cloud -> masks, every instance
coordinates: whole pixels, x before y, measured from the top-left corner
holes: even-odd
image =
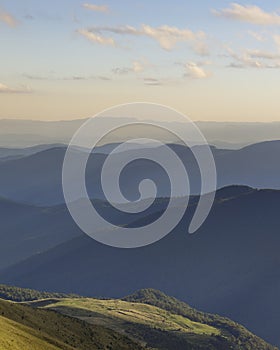
[[[27,14],[23,17],[27,20],[34,20],[34,16],[31,15],[31,14]]]
[[[125,67],[116,67],[112,69],[112,71],[114,74],[121,75],[125,75],[131,72],[132,70],[131,68]]]
[[[209,55],[209,48],[205,41],[198,41],[198,40],[194,42],[193,47],[194,52],[198,54],[198,55],[205,56]]]
[[[275,35],[274,34],[273,39],[275,43],[279,48],[280,50],[280,35]]]
[[[262,42],[266,41],[266,40],[263,34],[252,31],[251,32],[249,29],[248,34],[256,40],[260,42]]]
[[[212,12],[217,16],[231,19],[258,25],[280,25],[280,16],[278,13],[274,12],[269,13],[264,11],[260,7],[251,5],[244,6],[237,3],[231,3],[230,7],[220,10],[222,11],[213,10]]]
[[[109,77],[105,76],[96,76],[94,75],[90,76],[76,75],[60,77],[54,76],[43,76],[37,75],[23,74],[24,77],[30,80],[36,80],[55,81],[76,81],[95,80],[102,80],[106,81],[111,80]]]
[[[144,78],[144,84],[150,86],[158,86],[162,85],[162,84],[160,80],[155,78],[150,78],[151,77],[147,78]]]
[[[106,5],[98,5],[86,3],[85,2],[82,6],[87,9],[92,11],[101,12],[105,13],[109,11],[109,7]]]
[[[174,48],[178,42],[186,42],[191,41],[195,42],[198,40],[204,39],[205,37],[204,33],[201,32],[195,33],[188,29],[179,29],[175,27],[163,26],[156,28],[146,25],[142,25],[140,32],[140,34],[145,35],[154,39],[159,42],[161,47],[166,50],[170,50]]]
[[[280,60],[280,55],[279,53],[275,53],[266,51],[258,50],[247,50],[247,52],[248,56],[252,58],[256,58],[272,60]]]
[[[138,61],[134,61],[132,64],[133,66],[132,68],[135,73],[137,73],[141,72],[145,70],[146,64],[142,62]]]
[[[90,31],[82,29],[81,29],[77,31],[78,33],[88,39],[89,41],[100,44],[100,45],[109,46],[116,46],[115,42],[113,38],[107,37],[102,36]]]
[[[16,27],[19,23],[17,19],[7,12],[3,10],[0,7],[0,21],[4,22],[6,24],[11,27]]]
[[[90,28],[87,32],[100,36],[106,32],[115,34],[120,35],[143,36],[151,38],[158,42],[161,48],[168,51],[174,49],[176,45],[180,42],[188,42],[192,44],[195,51],[201,53],[205,54],[206,50],[206,46],[205,41],[206,37],[205,33],[201,31],[195,32],[188,29],[182,29],[165,25],[158,27],[154,27],[144,24],[142,24],[139,29],[129,25],[117,27],[106,27],[98,26]]]
[[[16,94],[25,93],[31,93],[32,91],[29,87],[25,86],[22,86],[18,88],[12,88],[4,84],[0,83],[0,94],[3,93],[8,93],[6,94],[12,93]]]
[[[230,63],[229,67],[234,68],[256,68],[260,69],[271,68],[280,68],[280,55],[264,51],[256,50],[247,50],[241,54],[238,54],[229,48],[227,48],[230,57],[231,57],[235,60]],[[271,64],[271,60],[276,61]]]
[[[54,79],[52,80],[56,80],[73,81],[78,81],[95,80],[100,80],[107,81],[112,80],[109,77],[105,76],[89,76],[73,75],[74,76],[65,77]]]
[[[230,64],[229,66],[233,68],[257,68],[263,68],[263,64],[258,60],[254,59],[247,53],[246,52],[240,55],[235,53],[233,50],[229,49],[228,50],[229,54],[235,61],[231,63]]]
[[[106,76],[97,76],[94,78],[105,81],[109,81],[112,80],[112,79]]]
[[[185,64],[185,67],[186,71],[185,76],[189,77],[193,79],[205,79],[211,76],[211,73],[207,71],[202,67],[200,63],[190,62],[189,62]]]
[[[30,80],[48,80],[48,77],[42,76],[33,75],[27,74],[23,74],[24,77]]]
[[[140,73],[146,70],[146,68],[150,66],[150,64],[145,60],[139,61],[133,61],[131,67],[117,67],[112,69],[112,71],[114,74],[123,75],[130,73]]]

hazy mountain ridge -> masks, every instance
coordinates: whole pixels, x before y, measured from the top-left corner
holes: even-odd
[[[0,198],[0,212],[1,230],[0,237],[1,241],[0,250],[0,270],[9,266],[20,262],[36,254],[40,254],[63,243],[84,235],[75,223],[69,213],[65,205],[61,205],[50,207],[39,207],[27,204],[15,202],[4,198]],[[166,207],[168,203],[168,198],[158,198],[151,207],[142,213],[136,214],[128,214],[117,211],[105,201],[97,200],[93,201],[95,207],[102,216],[116,225],[132,226],[146,224],[147,220],[154,221]],[[216,203],[232,196],[246,195],[255,190],[248,187],[239,187],[234,186],[217,191],[216,195]],[[197,205],[198,197],[194,196],[189,199],[190,205]],[[177,198],[176,205],[184,205],[185,198]],[[16,215],[17,220],[13,220]],[[143,200],[138,206],[142,204]]]
[[[66,148],[62,146],[38,152],[18,159],[0,162],[0,196],[6,197],[16,201],[44,206],[60,204],[64,202],[62,187],[62,167]],[[219,188],[230,185],[246,185],[257,188],[267,188],[280,189],[279,181],[280,169],[278,158],[280,151],[280,141],[272,141],[252,145],[238,150],[227,150],[212,148],[217,170]],[[142,159],[129,164],[122,173],[120,183],[125,195],[132,199],[136,199],[138,185],[141,180],[145,178],[153,179],[158,186],[158,197],[168,197],[170,193],[170,184],[166,173],[159,167],[147,160]],[[91,198],[105,199],[101,186],[101,180],[100,176],[102,167],[107,156],[106,152],[114,145],[108,145],[103,147],[90,154],[86,172],[88,191]],[[190,149],[180,145],[171,144],[170,146],[182,160],[189,175],[191,187],[191,194],[196,194],[200,192],[200,173],[196,162]],[[118,158],[113,156],[111,166],[115,167],[118,163]],[[79,157],[81,149],[72,149],[74,155]],[[124,152],[123,157],[129,155]],[[147,148],[148,153],[153,151]]]

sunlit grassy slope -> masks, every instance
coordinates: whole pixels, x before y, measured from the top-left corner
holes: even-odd
[[[243,327],[232,321],[217,315],[206,314],[198,311],[185,304],[158,291],[152,290],[141,290],[123,300],[104,300],[89,298],[73,298],[57,299],[55,303],[49,302],[46,306],[46,301],[40,306],[55,310],[63,314],[83,320],[91,324],[100,325],[125,335],[139,344],[152,349],[177,350],[230,350],[267,350],[276,349],[251,333]]]
[[[26,349],[33,350],[57,350],[63,348],[58,346],[53,345],[54,341],[53,339],[49,339],[45,335],[43,338],[41,332],[25,326],[21,324],[5,318],[0,316],[0,328],[1,340],[0,338],[1,349],[10,350],[22,350]],[[68,347],[69,349],[73,349],[72,347]]]
[[[96,323],[120,330],[122,329],[127,322],[134,324],[146,325],[152,327],[161,329],[167,331],[209,335],[218,335],[221,333],[218,329],[208,325],[192,321],[186,317],[180,316],[154,306],[139,303],[135,303],[118,300],[100,300],[89,298],[82,298],[77,299],[65,299],[54,304],[48,305],[48,308],[52,308],[61,312],[84,319],[91,323]]]
[[[0,350],[63,350],[103,350],[107,349],[118,350],[141,349],[141,346],[135,343],[126,337],[111,330],[100,326],[93,326],[74,318],[67,317],[58,313],[51,311],[6,301],[0,299]]]

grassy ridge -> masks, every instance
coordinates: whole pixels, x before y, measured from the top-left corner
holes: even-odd
[[[83,320],[91,324],[100,325],[126,335],[138,343],[155,349],[178,350],[184,350],[188,349],[197,350],[205,349],[210,350],[226,350],[230,349],[239,350],[270,350],[275,349],[260,339],[249,332],[241,326],[231,321],[218,316],[201,313],[191,308],[186,303],[180,306],[180,302],[168,297],[158,291],[148,290],[136,292],[142,295],[141,302],[137,301],[136,295],[126,298],[135,301],[113,300],[101,300],[89,298],[69,299],[57,300],[55,304],[49,304],[44,306],[63,314]],[[151,305],[152,302],[151,295],[161,307]],[[149,298],[145,299],[143,294],[149,293]]]
[[[66,312],[68,309],[68,313],[73,316],[84,315],[80,317],[87,318],[86,315],[89,315],[89,322],[92,315],[95,315],[94,322],[98,316],[105,322],[111,323],[112,319],[115,326],[119,325],[120,329],[124,324],[128,322],[143,325],[148,325],[152,327],[162,329],[168,331],[175,331],[187,333],[211,335],[218,335],[221,333],[218,329],[208,325],[192,321],[185,317],[170,312],[151,305],[129,302],[118,300],[101,300],[89,298],[82,298],[78,299],[64,299],[53,304],[46,306],[49,308]]]
[[[153,289],[142,289],[133,294],[123,298],[124,301],[138,303],[142,303],[155,306],[165,310],[170,311],[178,315],[189,318],[190,320],[215,327],[220,330],[222,335],[231,343],[231,349],[244,350],[242,349],[251,350],[277,350],[278,348],[270,345],[260,338],[249,332],[246,328],[235,322],[227,318],[212,314],[205,313],[194,309],[187,304],[172,297],[168,296],[161,292]]]
[[[76,349],[83,350],[109,350],[107,349],[118,350],[141,349],[141,347],[122,335],[100,326],[93,326],[85,323],[77,319],[64,316],[55,312],[38,308],[33,308],[29,306],[6,301],[0,299],[0,309],[1,323],[6,326],[0,329],[0,349],[3,350],[15,349],[26,350],[49,350],[53,349],[70,350]]]

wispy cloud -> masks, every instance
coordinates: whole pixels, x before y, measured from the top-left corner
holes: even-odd
[[[206,40],[196,40],[193,45],[193,48],[194,52],[201,56],[206,56],[210,54],[208,45],[207,44],[205,41]]]
[[[19,23],[19,21],[13,16],[9,13],[5,11],[0,8],[0,21],[4,22],[6,24],[11,27],[16,27]]]
[[[191,62],[187,62],[184,66],[186,70],[185,76],[194,79],[205,79],[210,77],[211,76],[211,72],[207,71],[203,68],[201,63]]]
[[[278,47],[280,50],[280,35],[273,35],[273,39],[275,43]]]
[[[146,62],[134,61],[132,64],[133,67],[132,68],[135,73],[139,73],[144,71],[148,64]]]
[[[24,77],[30,80],[48,80],[48,77],[42,76],[33,75],[27,74],[23,74],[23,78]]]
[[[51,75],[49,76],[25,74],[23,74],[24,77],[30,80],[36,80],[41,81],[39,80],[46,81],[76,81],[95,80],[101,80],[106,81],[111,80],[109,77],[100,75],[85,76],[83,75],[75,75],[60,77]]]
[[[0,83],[0,93],[14,94],[27,93],[31,93],[32,91],[29,87],[25,86],[21,86],[17,88],[12,88],[4,84]]]
[[[112,70],[113,73],[119,75],[125,75],[131,72],[132,71],[131,68],[125,67],[114,67]]]
[[[116,44],[113,38],[109,37],[105,37],[99,34],[94,33],[94,32],[83,29],[81,29],[77,31],[79,34],[83,36],[87,39],[92,42],[97,43],[101,45],[110,46],[116,46]]]
[[[109,7],[106,5],[95,5],[97,4],[84,3],[82,6],[87,9],[92,11],[101,12],[105,13],[109,11]]]
[[[116,67],[112,69],[112,71],[114,74],[123,75],[134,72],[135,73],[140,73],[146,70],[146,68],[150,66],[150,64],[145,60],[140,60],[136,61],[133,61],[131,67]]]
[[[144,84],[150,86],[158,86],[162,85],[162,83],[159,79],[148,77],[149,78],[144,78]]]
[[[228,48],[227,50],[230,57],[235,60],[229,64],[229,67],[234,68],[256,68],[260,69],[271,68],[280,68],[280,55],[273,53],[268,52],[259,50],[247,50],[241,54],[235,53],[232,49]]]
[[[23,17],[27,20],[34,20],[34,16],[30,14],[27,14]]]
[[[217,16],[237,20],[253,24],[262,25],[280,25],[280,15],[276,12],[267,12],[257,6],[249,5],[241,5],[237,3],[231,3],[230,7],[223,9],[219,11],[215,10],[211,11]]]
[[[280,60],[280,53],[268,52],[269,51],[259,50],[247,50],[247,53],[249,57],[256,58],[272,60]]]
[[[111,42],[115,41],[111,38],[104,38],[103,33],[108,33],[120,35],[145,36],[153,39],[158,42],[161,48],[165,50],[169,51],[175,48],[178,43],[183,42],[188,42],[192,44],[194,51],[195,51],[201,54],[205,54],[207,50],[205,42],[206,35],[203,31],[194,32],[188,29],[182,29],[165,25],[158,27],[153,27],[149,25],[143,24],[138,28],[129,25],[117,27],[109,27],[96,26],[91,28],[84,32],[84,34],[91,33],[95,35],[93,36],[101,37]]]
[[[248,33],[248,34],[256,40],[260,42],[262,42],[266,41],[266,40],[265,36],[261,33],[260,33],[253,31],[249,30]]]

